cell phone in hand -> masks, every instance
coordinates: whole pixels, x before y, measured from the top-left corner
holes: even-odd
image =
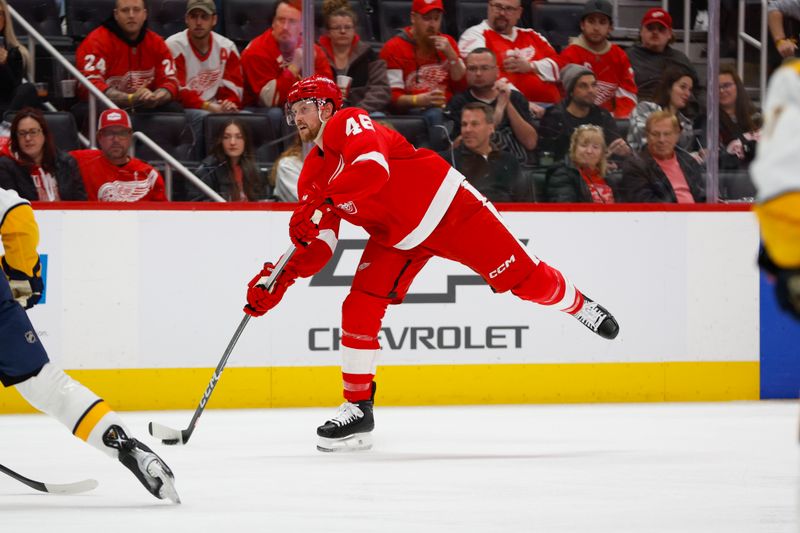
[[[6,48],[6,41],[4,35],[0,35],[0,47],[2,48]]]

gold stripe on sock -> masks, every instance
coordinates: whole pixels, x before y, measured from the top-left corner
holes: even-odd
[[[73,433],[77,437],[85,441],[87,441],[92,431],[99,422],[107,413],[111,412],[110,406],[102,400],[99,400],[88,409],[77,423]]]

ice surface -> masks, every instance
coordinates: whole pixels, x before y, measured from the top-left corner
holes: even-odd
[[[315,450],[315,428],[336,409],[212,410],[205,412],[188,446],[166,448],[147,434],[146,423],[152,420],[183,429],[191,417],[190,411],[121,413],[135,435],[153,447],[174,469],[183,505],[173,506],[151,497],[125,468],[70,436],[61,425],[42,415],[0,415],[0,462],[26,476],[49,482],[68,482],[94,476],[101,484],[94,492],[73,496],[44,495],[0,474],[0,530],[4,533],[49,531],[82,533],[99,531],[128,532],[376,532],[705,532],[798,532],[798,407],[796,402],[737,402],[688,404],[557,405],[396,408],[376,407],[375,449],[357,454],[323,454]]]

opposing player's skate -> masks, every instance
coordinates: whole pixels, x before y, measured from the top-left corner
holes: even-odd
[[[369,450],[372,446],[372,437],[371,433],[374,428],[374,422],[373,409],[376,386],[373,381],[371,399],[354,403],[346,402],[341,404],[335,416],[316,429],[319,439],[317,450],[324,452],[353,451]]]
[[[619,334],[619,325],[611,313],[602,306],[584,295],[584,305],[578,312],[573,315],[577,319],[589,329],[605,339],[613,339]]]
[[[180,499],[175,488],[173,473],[163,460],[148,447],[134,438],[128,438],[123,429],[116,425],[111,425],[103,436],[103,442],[107,446],[117,449],[119,453],[118,457],[121,463],[132,471],[149,492],[160,499],[168,499],[175,503],[180,503]]]

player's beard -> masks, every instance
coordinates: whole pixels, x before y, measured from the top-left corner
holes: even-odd
[[[301,141],[306,142],[313,142],[316,138],[319,133],[321,127],[321,123],[315,126],[307,125],[305,129],[298,129]]]

